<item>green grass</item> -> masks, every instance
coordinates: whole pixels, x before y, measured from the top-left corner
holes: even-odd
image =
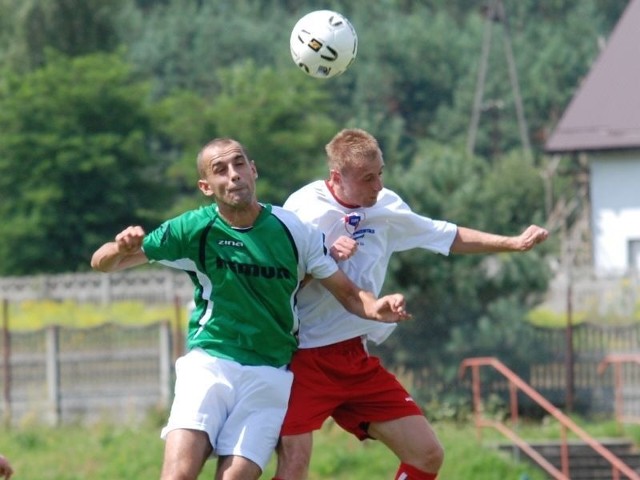
[[[28,421],[12,429],[0,428],[0,451],[10,459],[16,471],[15,480],[74,480],[159,479],[164,444],[158,435],[166,416],[166,412],[155,412],[140,425],[116,426],[106,421],[89,426],[68,425],[57,428],[48,427]],[[517,463],[494,448],[497,443],[508,443],[497,431],[483,429],[480,442],[472,423],[441,421],[433,425],[445,449],[445,461],[438,480],[542,480],[546,478],[542,472],[526,463]],[[314,435],[314,447],[309,480],[388,480],[394,476],[398,463],[395,457],[380,442],[372,441],[360,442],[328,421],[324,428]],[[515,428],[520,436],[528,440],[559,439],[561,434],[558,424],[546,420],[541,422],[524,422]],[[573,418],[575,422],[596,438],[617,437],[622,433],[614,422],[591,423]],[[623,433],[636,442],[640,441],[640,426],[626,426]],[[214,479],[215,460],[207,463],[199,479]],[[274,475],[275,466],[273,458],[262,478],[269,479]]]
[[[164,414],[160,414],[138,426],[114,426],[106,422],[89,426],[76,425],[53,428],[35,424],[0,430],[0,451],[10,459],[16,472],[15,480],[77,480],[152,479],[159,478],[164,443],[159,438],[159,431],[164,420]],[[329,423],[315,435],[310,480],[330,479],[335,480],[387,480],[394,477],[398,461],[380,442],[370,441],[362,443]],[[463,479],[486,480],[518,480],[522,479],[543,480],[543,475],[525,464],[518,464],[491,448],[492,441],[478,442],[475,431],[471,426],[451,423],[436,423],[435,429],[445,448],[446,460],[438,480],[459,480]],[[214,479],[215,462],[208,462],[199,478]],[[261,478],[270,479],[274,472],[274,459]]]

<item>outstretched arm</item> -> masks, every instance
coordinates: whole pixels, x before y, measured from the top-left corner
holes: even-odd
[[[456,254],[510,252],[522,252],[530,250],[536,245],[544,241],[548,238],[548,231],[545,229],[536,225],[531,225],[518,236],[503,236],[464,227],[459,227],[455,238],[451,246],[450,252]]]
[[[111,272],[121,270],[149,262],[142,249],[142,242],[145,236],[144,230],[139,226],[130,226],[115,236],[115,241],[106,243],[99,248],[93,255],[91,261],[91,267],[96,270],[104,272]]]
[[[387,295],[378,299],[372,292],[366,291],[361,289],[356,285],[340,270],[329,277],[319,280],[348,311],[363,318],[389,323],[410,319],[411,315],[405,310],[405,300],[403,294],[393,294]]]

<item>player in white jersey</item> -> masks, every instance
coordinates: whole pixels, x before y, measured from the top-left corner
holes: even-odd
[[[208,457],[218,455],[217,479],[258,479],[275,447],[287,405],[292,378],[287,366],[296,347],[295,335],[298,327],[296,295],[306,275],[314,277],[350,311],[359,316],[384,322],[394,322],[408,318],[402,295],[394,294],[378,299],[349,280],[327,253],[322,233],[301,221],[289,211],[257,202],[255,194],[256,166],[239,142],[226,138],[210,141],[198,155],[199,189],[216,204],[187,212],[167,221],[147,235],[140,226],[128,227],[94,253],[91,264],[94,269],[107,272],[120,270],[155,261],[187,272],[194,283],[194,308],[188,324],[188,353],[176,361],[175,395],[167,425],[161,433],[166,440],[161,479],[196,479]]]
[[[380,440],[396,454],[401,462],[395,479],[434,480],[442,464],[444,452],[429,423],[418,406],[393,375],[381,366],[378,359],[369,355],[365,349],[368,340],[380,343],[388,337],[395,326],[363,321],[346,311],[315,282],[311,282],[300,292],[298,305],[300,316],[299,349],[294,355],[291,366],[294,382],[278,448],[278,466],[274,480],[298,480],[306,478],[312,449],[312,435],[330,415],[342,427],[361,439],[372,438]],[[445,255],[453,253],[525,252],[548,237],[548,231],[533,224],[518,236],[509,237],[487,233],[418,215],[394,192],[383,187],[382,174],[384,165],[382,153],[375,138],[363,130],[347,129],[338,133],[327,146],[329,177],[326,181],[315,181],[294,192],[283,206],[293,211],[305,222],[323,231],[342,270],[358,284],[379,294],[392,252],[421,248]]]

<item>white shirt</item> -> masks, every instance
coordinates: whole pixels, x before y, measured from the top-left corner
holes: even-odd
[[[360,287],[379,295],[386,275],[387,266],[393,252],[422,248],[444,255],[448,255],[457,231],[457,225],[444,221],[433,220],[417,214],[394,192],[385,188],[379,193],[377,202],[373,207],[351,208],[343,205],[336,200],[324,181],[320,180],[308,184],[292,194],[284,204],[284,208],[293,211],[306,223],[313,225],[326,234],[326,245],[331,246],[341,235],[350,236],[358,242],[358,249],[352,257],[339,263],[340,268]],[[300,319],[299,348],[311,348],[328,345],[359,336],[364,336],[378,344],[385,341],[396,325],[362,319],[350,313],[317,281],[312,281],[298,293],[298,307]]]

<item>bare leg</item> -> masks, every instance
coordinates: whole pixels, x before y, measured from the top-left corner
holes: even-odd
[[[368,432],[370,436],[381,441],[391,449],[399,458],[402,463],[408,464],[422,471],[430,473],[437,473],[441,467],[444,459],[444,451],[427,419],[419,414],[385,422],[375,422],[370,424]]]
[[[261,468],[254,462],[246,458],[239,456],[226,456],[219,458],[216,476],[216,480],[258,480],[262,472]]]
[[[313,443],[313,436],[312,431],[304,434],[285,436],[281,437],[276,449],[277,453],[277,467],[275,477],[288,480],[303,480],[307,478],[309,467]]]
[[[169,432],[166,436],[163,466],[161,476],[161,480],[196,480],[206,460],[211,453],[212,449],[208,436],[205,432],[186,429],[177,429]]]

